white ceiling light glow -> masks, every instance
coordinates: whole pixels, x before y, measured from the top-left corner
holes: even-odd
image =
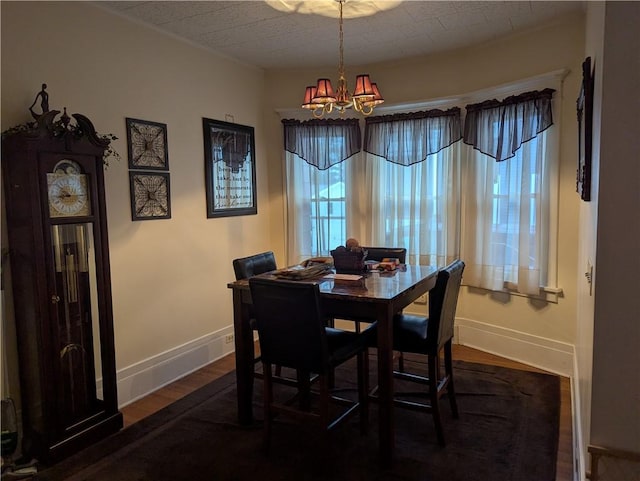
[[[335,7],[336,0],[265,0],[266,4],[279,11],[288,13],[307,14],[314,14],[338,19],[339,13]],[[401,4],[403,0],[371,1],[348,0],[344,2],[343,18],[356,18],[370,16],[383,11],[392,9]]]

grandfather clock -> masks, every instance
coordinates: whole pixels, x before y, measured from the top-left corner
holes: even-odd
[[[37,116],[37,123],[9,130],[4,134],[2,144],[2,166],[18,348],[24,437],[22,450],[46,464],[53,463],[120,429],[123,423],[117,404],[114,342],[108,242],[103,169],[103,155],[110,142],[97,135],[90,120],[81,114],[73,114],[75,122],[64,113],[59,120],[55,120],[60,111],[46,111],[43,107],[43,115]]]

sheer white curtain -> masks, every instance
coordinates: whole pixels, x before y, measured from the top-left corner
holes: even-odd
[[[294,153],[285,152],[286,201],[287,233],[287,261],[289,265],[296,264],[309,257],[328,256],[330,251],[339,245],[344,245],[347,236],[346,199],[350,192],[349,179],[346,166],[347,162],[341,162],[325,170],[320,170],[306,162]]]
[[[460,157],[459,152],[462,134],[459,108],[455,107],[445,111],[435,109],[427,111],[368,118],[366,122],[364,151],[371,153],[365,155],[365,185],[368,210],[364,216],[368,221],[366,236],[369,245],[407,248],[408,263],[438,266],[442,267],[459,257],[460,195]]]
[[[375,245],[407,248],[408,255],[407,262],[411,264],[433,265],[442,267],[459,257],[460,193],[460,169],[459,152],[461,141],[429,156],[425,161],[406,166],[402,166],[372,155],[367,155],[365,184],[369,199],[369,212],[364,216],[369,222],[367,236],[370,245]]]
[[[345,243],[347,220],[346,205],[352,189],[345,160],[358,154],[361,148],[360,126],[357,119],[340,119],[320,120],[316,119],[303,122],[295,120],[283,120],[285,153],[285,180],[287,200],[287,264],[295,264],[309,257],[328,256],[332,249]]]
[[[540,92],[531,92],[508,98],[501,102],[491,101],[467,107],[469,112],[465,122],[465,142],[472,145],[466,147],[465,177],[463,194],[462,257],[465,261],[465,284],[492,290],[512,289],[524,294],[539,295],[541,286],[547,285],[549,237],[550,194],[549,190],[550,162],[555,154],[547,137],[552,136],[551,99],[553,90],[547,89]]]
[[[458,257],[466,261],[465,284],[496,291],[515,290],[526,295],[539,296],[541,287],[555,283],[555,264],[548,253],[556,248],[550,217],[557,205],[552,205],[557,166],[557,147],[551,109],[553,89],[546,89],[509,97],[501,101],[493,100],[467,106],[464,143],[460,141],[460,108],[366,118],[364,152],[358,153],[359,128],[355,119],[329,123],[312,120],[301,128],[294,122],[285,123],[288,263],[295,263],[312,256],[325,255],[352,236],[363,244],[407,248],[409,263],[443,267]]]

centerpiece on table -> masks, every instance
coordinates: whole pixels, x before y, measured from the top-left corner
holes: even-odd
[[[339,246],[330,252],[334,262],[334,266],[337,273],[349,273],[362,272],[366,270],[365,260],[368,254],[367,250],[360,246],[359,241],[353,238],[348,238],[345,246]]]

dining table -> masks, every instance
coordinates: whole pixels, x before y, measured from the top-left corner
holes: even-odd
[[[395,447],[394,416],[393,349],[393,316],[407,307],[434,287],[438,271],[435,266],[401,265],[393,271],[369,271],[347,276],[331,272],[314,279],[307,279],[299,282],[317,282],[320,288],[322,307],[325,314],[335,319],[352,319],[377,321],[378,418],[379,446],[379,459],[383,467],[390,467],[393,463]],[[250,324],[251,298],[248,279],[227,283],[233,294],[233,308],[238,420],[240,424],[247,425],[253,422],[252,406],[254,373],[254,332]],[[260,275],[262,277],[278,278],[278,270]]]

